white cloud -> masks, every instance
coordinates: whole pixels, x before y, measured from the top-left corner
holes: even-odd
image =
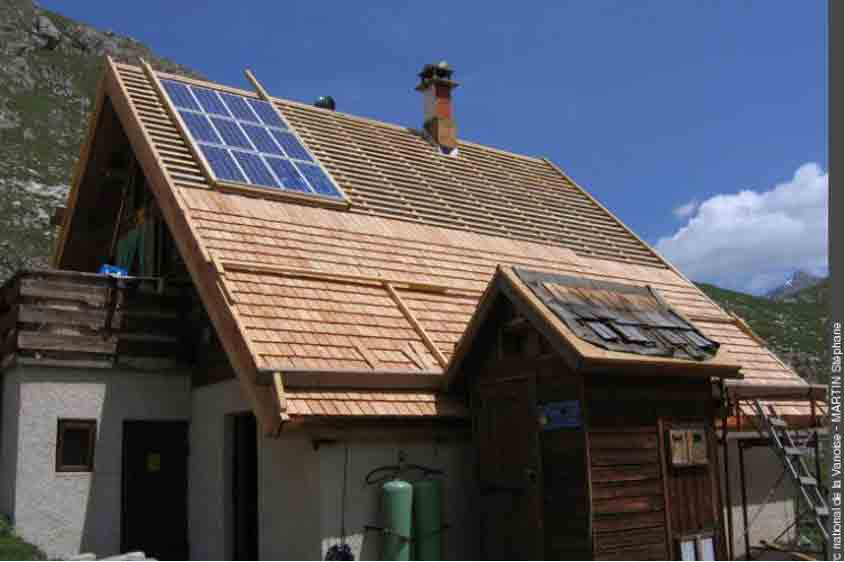
[[[679,219],[685,218],[693,214],[697,210],[698,206],[697,200],[692,200],[692,201],[677,207],[673,210],[673,214]]]
[[[828,174],[816,163],[807,163],[798,168],[791,180],[777,185],[767,191],[743,190],[737,193],[719,194],[704,201],[689,213],[688,222],[673,234],[659,239],[655,248],[693,280],[711,282],[726,287],[757,293],[766,291],[784,282],[787,276],[796,269],[803,269],[816,274],[824,274],[828,266]],[[685,205],[673,211],[676,216],[685,209]]]

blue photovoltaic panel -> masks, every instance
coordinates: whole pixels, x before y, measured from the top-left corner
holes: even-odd
[[[234,95],[222,92],[220,94],[232,115],[238,120],[255,123],[261,123],[257,116],[247,103],[244,98]]]
[[[252,184],[264,186],[279,187],[278,183],[260,156],[256,154],[233,150],[232,153],[239,164],[246,174]]]
[[[219,144],[221,142],[219,137],[206,116],[188,111],[180,111],[181,116],[193,137],[198,141],[203,142]]]
[[[230,116],[225,106],[217,95],[215,91],[206,89],[204,88],[192,87],[195,96],[198,100],[204,111],[210,114],[226,116],[226,117]]]
[[[274,143],[272,138],[268,132],[267,128],[260,126],[243,123],[243,127],[250,140],[251,140],[258,151],[264,153],[276,155],[284,155],[284,152]]]
[[[267,160],[270,166],[285,188],[306,193],[312,193],[302,176],[293,164],[288,160],[280,158],[268,157]]]
[[[339,190],[321,168],[315,165],[299,163],[297,166],[316,192],[322,195],[337,198],[341,197]]]
[[[240,128],[237,122],[219,117],[212,117],[211,119],[223,140],[226,145],[252,150],[253,146],[249,141],[246,136]]]
[[[162,83],[164,88],[176,107],[200,111],[200,107],[194,99],[187,86],[176,82],[168,81],[163,81]]]
[[[162,83],[167,96],[178,109],[187,129],[187,133],[202,152],[210,167],[213,176],[218,180],[271,188],[334,199],[343,199],[342,193],[326,172],[293,133],[273,106],[266,101],[164,79]]]
[[[281,146],[289,158],[310,161],[314,160],[292,133],[275,130],[271,130],[272,135]]]
[[[262,100],[248,99],[249,103],[258,115],[262,123],[275,127],[286,128],[286,124],[281,120],[277,113],[268,102]]]
[[[232,181],[245,182],[246,180],[235,161],[228,150],[212,146],[200,144],[202,152],[212,169],[217,178]]]

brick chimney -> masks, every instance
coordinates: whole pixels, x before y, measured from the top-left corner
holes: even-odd
[[[444,151],[449,152],[457,147],[457,127],[453,118],[452,97],[452,90],[457,87],[458,83],[452,80],[453,69],[443,60],[438,64],[427,64],[418,75],[421,81],[415,90],[422,92],[424,96],[424,127],[431,139],[441,147]]]

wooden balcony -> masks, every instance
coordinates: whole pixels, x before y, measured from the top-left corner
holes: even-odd
[[[60,270],[26,270],[18,273],[0,288],[0,368],[12,363],[91,368],[125,367],[150,370],[186,367],[194,362],[198,303],[192,286],[165,284],[161,279],[129,277],[123,278]]]

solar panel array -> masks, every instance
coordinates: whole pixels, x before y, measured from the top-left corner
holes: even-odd
[[[185,124],[189,134],[209,165],[217,180],[261,187],[275,188],[294,193],[312,195],[342,200],[343,194],[316,160],[293,133],[271,104],[265,101],[170,80],[162,80],[163,87]]]

